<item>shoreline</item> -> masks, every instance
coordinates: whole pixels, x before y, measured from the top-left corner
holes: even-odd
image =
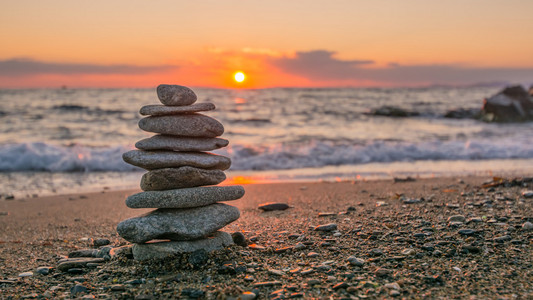
[[[302,183],[311,182],[315,183],[326,182],[387,180],[410,177],[419,179],[428,178],[473,177],[493,177],[526,176],[533,173],[533,159],[499,159],[501,160],[457,161],[423,161],[361,164],[355,165],[329,166],[281,170],[256,171],[226,170],[227,178],[221,185],[242,184],[262,184],[296,182]],[[137,189],[143,170],[137,172],[114,172],[110,171],[100,172],[10,172],[0,173],[0,199],[5,195],[13,195],[17,198],[34,198],[69,194],[74,190],[84,193]]]
[[[480,187],[491,178],[485,176],[418,179],[402,182],[382,180],[328,182],[294,182],[245,185],[246,194],[241,200],[226,202],[241,209],[241,218],[223,229],[230,233],[239,231],[261,248],[234,246],[209,254],[209,259],[199,266],[191,266],[188,254],[165,262],[138,262],[120,255],[91,269],[87,268],[76,274],[54,270],[48,275],[18,276],[44,266],[55,268],[60,258],[75,250],[91,248],[91,240],[108,239],[114,247],[128,244],[114,231],[117,222],[151,210],[127,208],[124,201],[127,196],[141,190],[108,191],[0,201],[0,287],[3,296],[50,295],[54,297],[71,297],[74,286],[81,285],[86,289],[76,296],[92,295],[98,298],[132,298],[147,295],[151,298],[189,296],[192,291],[208,299],[216,297],[236,297],[250,291],[264,299],[273,293],[306,298],[328,296],[339,297],[403,297],[410,298],[459,296],[500,297],[532,298],[533,231],[524,231],[521,226],[526,222],[533,222],[533,199],[522,197],[524,190],[533,190],[533,181],[510,186]],[[262,212],[256,208],[264,202],[284,202],[292,207],[285,211]],[[334,223],[338,226],[337,231],[327,232],[314,231],[315,226]],[[462,215],[468,221],[452,226],[446,220],[453,215]],[[462,229],[473,229],[475,233],[468,235],[457,233]],[[361,260],[360,265],[350,256]]]

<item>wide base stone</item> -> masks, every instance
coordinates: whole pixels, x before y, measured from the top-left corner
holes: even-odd
[[[202,249],[208,252],[221,249],[234,243],[231,236],[228,232],[217,231],[213,236],[203,239],[188,241],[175,241],[159,242],[143,244],[134,244],[132,249],[133,255],[135,260],[163,259],[177,254],[193,252]]]

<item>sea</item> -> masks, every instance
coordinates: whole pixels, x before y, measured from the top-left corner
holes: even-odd
[[[219,120],[225,127],[223,138],[230,140],[229,146],[212,152],[232,158],[232,167],[227,171],[228,183],[253,183],[299,181],[331,181],[478,175],[487,177],[533,173],[533,123],[489,123],[470,118],[458,119],[445,118],[445,114],[452,109],[480,109],[484,99],[498,92],[503,87],[487,86],[464,87],[384,88],[309,88],[229,89],[194,88],[200,102],[210,102],[216,104],[216,110],[204,113]],[[122,153],[134,149],[135,142],[152,135],[138,128],[140,106],[159,103],[155,89],[6,89],[0,90],[0,196],[33,197],[46,195],[137,188],[144,171],[123,162]],[[407,117],[376,116],[370,113],[386,105],[417,113]]]

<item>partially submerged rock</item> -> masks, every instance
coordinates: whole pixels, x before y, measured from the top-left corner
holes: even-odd
[[[483,109],[482,108],[483,117],[486,121],[505,122],[512,122],[533,121],[533,97],[521,86],[511,86],[513,87],[508,87],[495,95],[484,100]]]

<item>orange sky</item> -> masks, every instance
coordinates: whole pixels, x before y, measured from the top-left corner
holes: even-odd
[[[257,88],[287,86],[411,86],[433,84],[466,84],[509,81],[527,83],[533,83],[533,41],[531,37],[533,1],[514,0],[498,1],[453,0],[449,1],[356,1],[352,0],[316,1],[214,1],[70,1],[18,1],[3,1],[0,5],[0,87],[57,87],[63,85],[75,87],[151,87],[163,82],[194,86]],[[247,80],[239,85],[231,79],[237,69],[247,74]]]

